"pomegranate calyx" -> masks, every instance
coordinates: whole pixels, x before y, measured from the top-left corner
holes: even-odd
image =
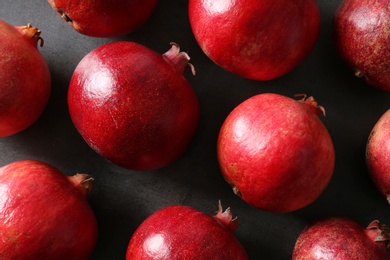
[[[237,222],[238,217],[237,216],[233,218],[232,213],[230,207],[228,207],[224,212],[222,206],[220,199],[219,201],[218,206],[218,211],[217,211],[215,216],[214,217],[218,222],[227,228],[232,232],[234,232],[238,226],[238,220]]]
[[[39,41],[39,46],[42,47],[43,47],[44,43],[44,41],[42,37],[39,35],[41,35],[41,31],[36,27],[34,27],[29,23],[25,26],[17,26],[15,27],[23,37],[25,37],[30,40],[31,40],[32,45],[36,47]]]
[[[188,68],[190,69],[192,74],[195,75],[196,73],[194,66],[190,63],[189,62],[190,58],[188,54],[185,52],[180,52],[180,47],[177,43],[171,42],[171,48],[166,52],[162,55],[164,59],[172,65],[175,69],[181,73],[183,73],[187,67]]]
[[[386,246],[387,250],[388,249],[390,248],[390,228],[386,226],[387,225],[381,223],[377,220],[374,220],[367,226],[366,231],[367,229],[367,234],[372,238],[374,242],[385,242]]]
[[[316,100],[315,100],[313,96],[309,96],[309,97],[305,94],[295,94],[295,97],[303,97],[299,100],[298,101],[303,103],[304,104],[309,108],[318,116],[322,115],[326,116],[326,112],[324,107],[319,105],[318,104]]]
[[[91,175],[88,174],[78,173],[72,176],[69,176],[69,179],[77,190],[78,190],[85,196],[92,191],[94,179]]]

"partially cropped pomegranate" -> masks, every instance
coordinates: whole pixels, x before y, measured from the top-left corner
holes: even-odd
[[[334,23],[335,41],[340,54],[354,71],[356,76],[363,78],[369,84],[382,90],[390,91],[390,1],[386,0],[369,1],[365,0],[344,0],[339,7],[335,15]]]
[[[84,0],[47,0],[53,9],[57,11],[61,17],[77,31],[85,35],[99,37],[110,37],[122,35],[129,33],[137,29],[149,19],[158,3],[158,0],[116,0],[106,1]]]
[[[380,192],[388,201],[390,204],[390,110],[387,110],[381,117],[375,125],[372,130],[370,134],[367,142],[366,151],[366,161],[370,175],[373,181]]]
[[[188,63],[189,58],[187,54],[179,51],[179,47],[176,43],[162,56],[146,47],[132,42],[120,41],[102,45],[85,56],[75,70],[71,80],[68,95],[69,108],[71,117],[77,129],[88,144],[97,152],[108,160],[125,168],[136,170],[149,170],[163,167],[178,159],[188,146],[196,131],[199,119],[199,107],[197,98],[193,89],[183,75],[185,68],[189,67],[194,71],[192,65]]]
[[[232,187],[234,192],[249,204],[264,210],[276,212],[289,212],[305,207],[317,199],[327,186],[332,176],[335,162],[335,154],[332,140],[326,128],[318,117],[326,111],[311,97],[295,100],[278,94],[266,93],[254,96],[246,100],[235,108],[227,117],[221,128],[217,145],[218,160],[224,177]]]
[[[345,218],[326,218],[312,224],[305,228],[298,238],[294,247],[292,260],[332,260],[336,259],[341,260],[364,259],[377,260],[382,260],[389,259],[390,255],[386,252],[390,237],[390,230],[383,224],[376,220],[371,222],[366,229],[353,220]]]
[[[43,45],[43,39],[40,37],[41,31],[37,28],[30,25],[24,26],[13,26],[0,19],[0,83],[0,137],[10,136],[20,132],[33,124],[39,117],[45,108],[49,98],[51,89],[51,80],[49,68],[44,58],[37,48],[37,44]]]
[[[127,249],[126,260],[177,260],[181,259],[192,260],[204,259],[223,260],[241,260],[248,259],[247,253],[238,240],[234,237],[233,233],[237,226],[237,218],[232,219],[232,214],[229,208],[223,212],[221,204],[219,204],[219,209],[216,215],[212,217],[198,210],[191,207],[178,205],[164,208],[156,212],[150,216],[137,228],[130,241]]]
[[[73,176],[67,176],[52,166],[42,162],[30,160],[24,160],[11,163],[0,168],[0,258],[5,259],[88,259],[94,249],[97,238],[97,224],[94,213],[88,203],[86,195],[92,188],[92,177],[85,174],[77,174]]]
[[[201,48],[210,59],[223,68],[238,75],[255,80],[270,80],[282,76],[295,68],[306,58],[313,48],[317,40],[320,29],[320,14],[316,0],[233,0],[189,0],[189,20],[194,35]]]

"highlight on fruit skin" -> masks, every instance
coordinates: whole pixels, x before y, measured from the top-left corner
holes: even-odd
[[[0,97],[0,137],[5,137],[14,135],[26,129],[35,123],[41,115],[46,107],[51,91],[51,77],[49,68],[45,59],[38,50],[37,45],[43,46],[44,42],[39,29],[29,24],[25,26],[14,26],[0,19],[0,83],[0,93],[2,93]]]

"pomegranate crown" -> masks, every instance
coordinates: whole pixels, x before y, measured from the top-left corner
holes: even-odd
[[[316,100],[315,100],[313,96],[308,96],[305,94],[295,94],[295,97],[303,97],[299,100],[298,101],[303,103],[304,104],[318,116],[322,115],[326,116],[326,112],[324,107],[319,105],[318,104]]]
[[[21,36],[23,36],[30,40],[32,40],[32,43],[35,47],[39,41],[39,46],[42,47],[43,47],[44,43],[44,41],[42,37],[39,35],[41,35],[41,31],[36,27],[34,27],[29,23],[25,26],[19,26],[15,28],[23,35]]]
[[[183,73],[184,72],[186,68],[190,68],[191,71],[194,76],[196,73],[194,66],[190,63],[189,62],[190,58],[188,54],[185,52],[180,52],[180,47],[177,43],[171,42],[171,47],[167,52],[162,55],[164,59],[172,65],[175,69],[181,73]]]
[[[373,236],[374,242],[384,242],[386,246],[386,249],[389,250],[390,248],[390,228],[389,228],[384,224],[381,223],[377,220],[373,220],[367,227],[367,232],[371,233]]]
[[[219,201],[218,204],[218,211],[217,211],[215,216],[214,217],[216,220],[224,226],[228,228],[230,231],[234,232],[238,226],[237,217],[233,218],[232,213],[229,206],[224,212],[222,206],[220,199]]]

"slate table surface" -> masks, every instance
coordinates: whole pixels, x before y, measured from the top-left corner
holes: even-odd
[[[277,79],[263,82],[245,79],[221,69],[205,56],[194,39],[188,20],[188,0],[161,0],[151,18],[138,30],[128,35],[112,38],[95,38],[82,35],[76,32],[58,16],[46,1],[2,0],[0,6],[0,18],[14,25],[25,25],[29,23],[40,28],[46,44],[39,49],[49,64],[52,77],[52,93],[45,111],[36,123],[26,130],[13,136],[0,139],[0,166],[22,159],[35,159],[49,163],[69,175],[79,172],[91,173],[95,178],[95,186],[89,197],[90,203],[96,214],[99,225],[99,240],[91,259],[124,259],[128,242],[133,232],[142,221],[157,210],[170,205],[179,204],[191,206],[211,215],[217,210],[217,202],[221,199],[224,207],[230,206],[239,220],[240,225],[235,234],[246,249],[251,259],[290,259],[296,239],[305,226],[315,220],[330,216],[340,216],[352,218],[364,226],[376,219],[390,225],[390,207],[374,186],[368,174],[365,162],[365,147],[369,133],[378,119],[390,106],[390,94],[369,86],[354,75],[341,59],[332,42],[332,19],[341,0],[318,0],[321,16],[321,30],[319,38],[313,50],[304,62],[291,72]],[[174,163],[162,169],[148,172],[137,172],[124,169],[107,161],[94,152],[84,141],[75,129],[69,116],[66,97],[69,81],[74,69],[83,56],[100,45],[119,40],[135,41],[161,53],[169,49],[171,41],[177,42],[191,57],[191,63],[196,67],[197,75],[185,74],[198,96],[201,110],[200,126],[192,143],[183,156]],[[298,92],[314,96],[320,104],[325,107],[327,114],[322,120],[332,136],[336,153],[336,162],[333,178],[324,193],[312,204],[300,210],[283,214],[263,211],[250,206],[235,195],[220,173],[216,157],[216,139],[222,122],[233,108],[249,97],[266,92],[277,93],[292,97]]]

